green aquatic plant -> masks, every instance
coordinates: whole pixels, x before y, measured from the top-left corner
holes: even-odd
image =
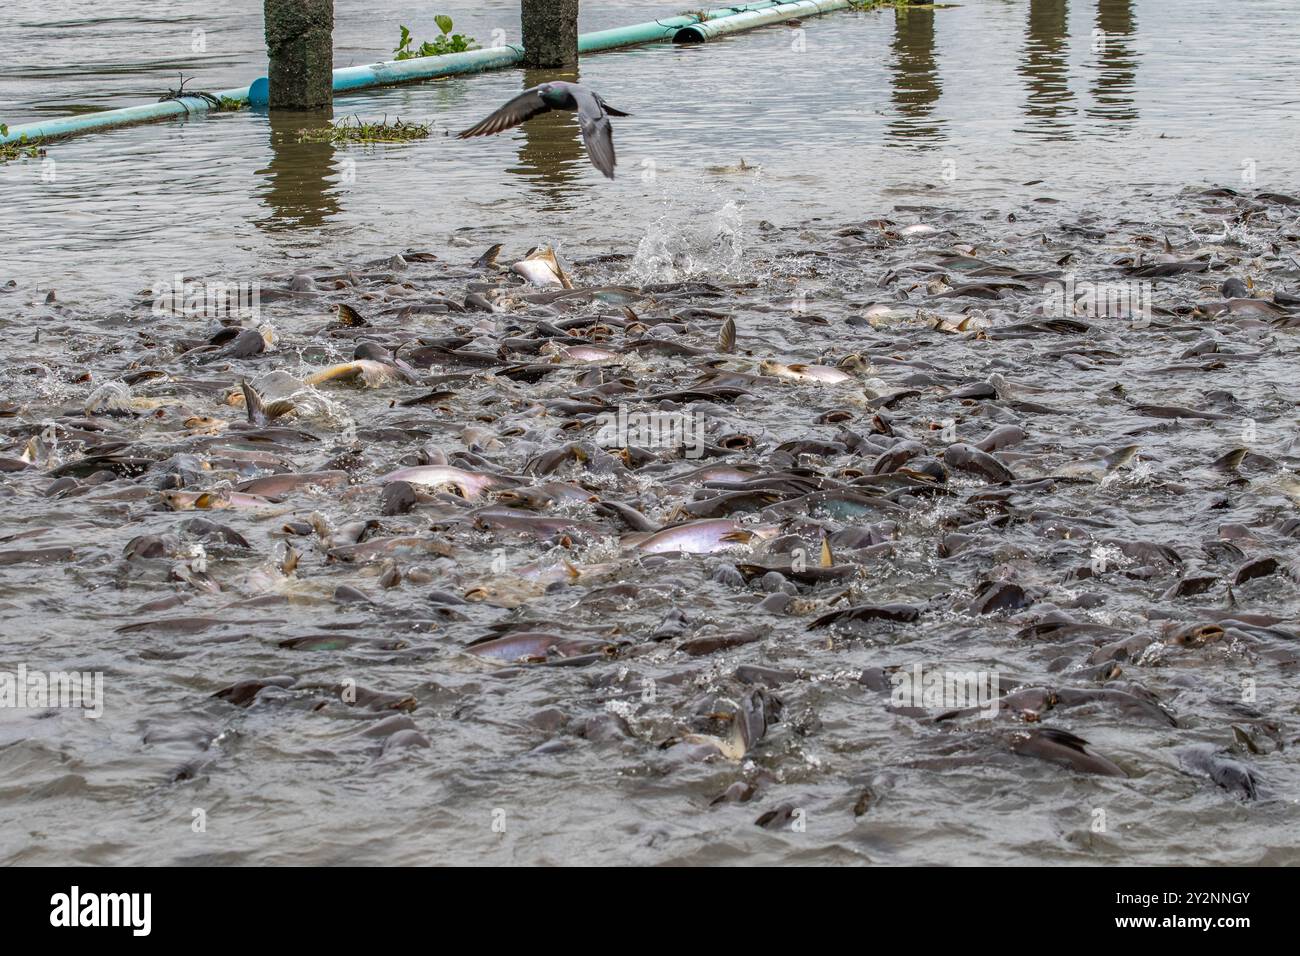
[[[228,97],[222,96],[219,100],[219,111],[235,111],[241,109],[248,104],[246,102]]]
[[[390,124],[385,117],[380,123],[366,123],[354,116],[335,124],[317,129],[300,129],[297,135],[298,142],[326,142],[338,145],[357,145],[401,143],[428,137],[431,131],[431,125],[404,122],[399,119]]]
[[[430,42],[426,41],[419,47],[413,49],[414,38],[406,26],[400,26],[401,35],[398,46],[393,50],[396,61],[420,57],[435,56],[471,50],[479,48],[475,38],[452,32],[454,23],[448,15],[436,15],[433,20],[442,34]]]
[[[0,163],[21,158],[38,158],[45,155],[45,150],[40,138],[29,140],[25,133],[15,142],[0,144]],[[9,136],[9,128],[6,124],[0,123],[0,137]]]

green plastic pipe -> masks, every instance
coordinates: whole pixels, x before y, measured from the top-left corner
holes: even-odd
[[[512,66],[523,59],[522,45],[507,46],[337,69],[332,75],[335,93]],[[634,45],[677,40],[682,29],[709,28],[706,38],[728,32],[717,29],[724,21],[753,17],[775,9],[818,7],[817,13],[849,6],[848,0],[819,0],[815,2],[783,3],[778,0],[766,0],[706,10],[703,21],[695,15],[685,15],[580,35],[579,53],[591,53]],[[188,97],[9,127],[8,135],[0,136],[0,143],[45,140],[205,112],[213,108],[204,98]],[[241,106],[250,102],[250,92],[255,86],[221,91],[213,95]],[[770,20],[744,21],[752,28],[796,15],[784,12]]]
[[[795,18],[816,16],[854,6],[853,0],[796,0],[763,9],[738,13],[717,19],[707,19],[685,26],[674,34],[673,40],[677,43],[703,42],[728,34],[747,30]]]

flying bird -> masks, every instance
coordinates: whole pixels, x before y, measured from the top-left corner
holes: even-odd
[[[608,178],[613,179],[616,161],[609,116],[626,116],[631,115],[610,106],[593,90],[580,84],[563,81],[554,81],[530,88],[506,103],[482,121],[459,134],[460,139],[497,133],[519,125],[536,116],[554,110],[577,111],[580,129],[592,164]]]

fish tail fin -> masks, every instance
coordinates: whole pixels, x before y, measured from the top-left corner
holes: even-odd
[[[20,458],[29,464],[44,464],[49,458],[49,450],[40,435],[33,435],[26,444]]]
[[[723,752],[726,757],[733,760],[741,760],[749,750],[749,742],[746,738],[745,724],[740,713],[736,713],[733,718],[725,740],[726,746]]]
[[[574,285],[560,264],[557,258],[553,257],[555,271],[560,282],[563,288],[568,289],[573,289]],[[612,179],[614,178],[612,173],[607,173],[608,178]]]

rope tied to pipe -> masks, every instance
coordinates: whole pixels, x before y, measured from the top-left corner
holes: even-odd
[[[182,74],[179,74],[180,80],[178,89],[169,89],[165,95],[159,97],[158,102],[176,101],[181,103],[188,115],[194,111],[183,101],[187,98],[194,98],[201,99],[208,103],[211,108],[221,110],[221,102],[219,98],[211,93],[203,91],[185,91],[184,86],[187,81]]]

